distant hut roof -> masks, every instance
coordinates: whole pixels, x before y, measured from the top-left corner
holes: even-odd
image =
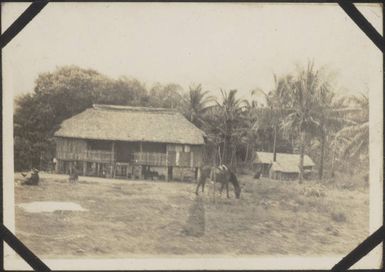
[[[105,140],[130,141],[157,142],[166,143],[193,144],[199,145],[204,143],[204,132],[197,128],[176,110],[160,108],[137,107],[102,105],[92,105],[94,106],[62,122],[60,129],[55,134],[56,137],[80,138],[84,139]]]
[[[269,152],[256,152],[256,157],[254,162],[257,163],[272,164],[272,171],[278,171],[288,173],[298,173],[299,169],[300,155],[298,154],[281,153],[277,153],[276,162],[273,163],[273,153]],[[309,167],[316,166],[312,160],[308,155],[304,155],[304,167]]]

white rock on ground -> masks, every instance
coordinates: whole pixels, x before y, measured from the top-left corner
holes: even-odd
[[[35,202],[23,203],[16,205],[23,209],[27,212],[32,213],[46,212],[63,211],[87,211],[87,209],[82,208],[79,204],[72,202],[66,202],[44,201],[37,201]]]

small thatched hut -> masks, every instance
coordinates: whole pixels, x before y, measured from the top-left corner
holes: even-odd
[[[162,179],[172,179],[173,168],[193,168],[197,176],[202,162],[202,155],[204,140],[204,132],[197,128],[179,113],[172,109],[99,105],[94,106],[64,121],[59,130],[55,133],[56,143],[56,156],[57,160],[56,171],[60,173],[69,173],[74,166],[84,175],[110,177],[126,177],[137,178],[156,177]]]
[[[297,179],[299,176],[300,168],[299,170],[300,154],[276,153],[276,160],[274,163],[273,158],[274,154],[270,152],[256,152],[256,156],[254,162],[255,167],[258,173],[265,177],[269,177],[275,179]],[[304,157],[304,173],[305,177],[310,177],[312,172],[315,165],[311,158],[307,154]]]

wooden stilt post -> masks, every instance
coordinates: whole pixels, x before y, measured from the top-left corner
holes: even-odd
[[[56,164],[55,165],[55,173],[59,173],[59,172],[61,168],[62,161],[61,160],[57,160]]]
[[[69,174],[72,175],[73,162],[71,160],[69,163]]]
[[[85,176],[86,176],[87,162],[85,161],[83,161],[83,168],[82,175]]]
[[[111,162],[112,170],[111,168],[112,174],[111,172],[112,178],[115,178],[116,172],[116,167],[115,152],[115,142],[112,142],[112,146],[111,150],[112,148],[111,157]]]
[[[215,165],[213,169],[212,167],[213,179],[213,192],[214,198],[213,196],[214,200],[214,205],[216,202],[215,193],[216,185],[215,187],[216,183],[216,176]]]
[[[168,183],[169,179],[168,171],[169,159],[169,152],[168,154],[169,145],[166,145],[166,180]]]
[[[168,166],[168,171],[167,169],[168,173],[168,180],[172,180],[173,178],[173,167],[172,166]]]

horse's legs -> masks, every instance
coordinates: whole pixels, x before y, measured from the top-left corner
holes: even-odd
[[[222,183],[221,186],[220,190],[220,194],[222,194],[223,188],[224,190],[225,183]]]
[[[227,198],[231,198],[229,196],[229,184],[227,181],[226,186]]]
[[[196,195],[200,194],[199,193],[198,190],[199,192],[199,187],[202,187],[202,193],[204,192],[205,180],[201,179],[198,181],[198,183],[196,189]]]
[[[199,181],[196,188],[196,193],[195,191],[196,195],[199,195],[199,192],[198,191],[201,184],[201,182]]]

